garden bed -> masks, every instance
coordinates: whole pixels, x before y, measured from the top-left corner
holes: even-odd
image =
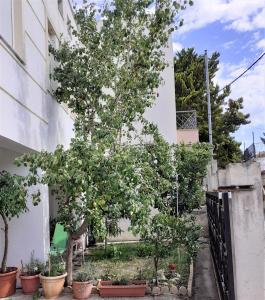
[[[183,295],[187,295],[188,291],[187,291],[190,274],[190,262],[187,255],[183,249],[177,249],[174,251],[164,254],[159,260],[158,288],[155,287],[155,271],[153,259],[150,255],[150,245],[143,243],[131,243],[129,244],[121,244],[109,245],[106,252],[103,247],[90,248],[86,256],[86,261],[92,262],[97,274],[96,273],[97,278],[104,280],[146,280],[148,284],[146,290],[147,294],[154,293],[152,294],[168,294],[166,293],[177,294],[183,291]],[[169,265],[173,266],[173,270],[169,270]]]

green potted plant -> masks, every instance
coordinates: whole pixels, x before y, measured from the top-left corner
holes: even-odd
[[[44,295],[45,298],[49,299],[53,299],[58,297],[61,293],[62,292],[67,274],[65,270],[65,263],[62,258],[61,255],[56,253],[57,254],[49,254],[48,261],[43,272],[38,276],[40,276],[40,280],[42,284]]]
[[[86,264],[83,268],[74,275],[72,286],[73,296],[74,299],[81,299],[79,300],[87,299],[91,294],[92,289],[93,285],[92,281],[94,278],[94,270],[91,264]]]
[[[40,286],[40,281],[39,274],[43,271],[44,267],[44,264],[39,260],[34,257],[34,250],[31,254],[30,262],[24,265],[22,261],[21,260],[22,267],[20,277],[22,288],[23,293],[26,294],[35,294],[38,290]]]
[[[2,261],[0,271],[0,298],[8,297],[15,293],[16,287],[16,283],[17,267],[7,267],[7,263],[9,240],[9,222],[14,216],[19,217],[20,214],[27,211],[26,201],[26,197],[27,193],[24,187],[23,182],[23,178],[17,175],[13,175],[6,171],[0,171],[0,215],[3,221],[4,225],[4,248]]]

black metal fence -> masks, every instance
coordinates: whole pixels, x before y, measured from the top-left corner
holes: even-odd
[[[234,284],[232,251],[231,242],[230,217],[229,212],[229,202],[228,193],[222,193],[220,198],[217,193],[206,193],[206,199],[207,209],[209,230],[210,246],[219,288],[220,293],[223,300],[235,300]]]
[[[244,161],[247,161],[251,159],[256,157],[256,148],[254,143],[252,144],[247,148],[244,151]]]

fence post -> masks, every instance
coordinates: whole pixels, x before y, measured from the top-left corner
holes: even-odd
[[[259,163],[253,162],[251,163],[240,163],[228,165],[226,169],[218,171],[218,191],[229,192],[227,196],[223,197],[223,202],[224,210],[229,211],[229,215],[225,214],[224,217],[230,219],[230,229],[226,228],[226,230],[230,230],[231,236],[231,253],[230,258],[233,258],[228,263],[233,269],[233,281],[228,278],[228,285],[234,284],[235,300],[248,300],[253,299],[258,300],[265,299],[264,290],[265,292],[265,263],[264,248],[265,244],[264,237],[264,223],[263,200],[261,173]],[[225,299],[231,299],[230,297]]]

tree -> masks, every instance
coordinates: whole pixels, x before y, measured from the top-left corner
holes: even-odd
[[[5,237],[4,242],[4,251],[1,266],[0,273],[4,273],[8,271],[6,264],[7,260],[9,242],[8,235],[8,221],[14,217],[18,217],[22,213],[27,211],[26,201],[26,197],[27,193],[23,185],[23,178],[17,175],[13,175],[6,171],[1,171],[0,174],[0,216],[2,217],[4,224],[4,233]]]
[[[29,168],[29,173],[27,177],[27,185],[46,184],[55,188],[56,198],[59,204],[57,219],[68,232],[67,259],[68,284],[72,279],[72,247],[74,239],[78,238],[86,231],[89,224],[93,225],[94,233],[97,237],[106,237],[107,232],[105,225],[106,218],[116,221],[123,217],[128,218],[135,231],[139,233],[144,224],[148,222],[152,206],[158,205],[161,209],[167,205],[162,195],[170,188],[171,182],[167,179],[173,176],[169,173],[174,171],[174,165],[168,161],[170,148],[164,140],[159,138],[159,144],[154,139],[152,153],[149,145],[141,144],[134,145],[126,144],[116,144],[115,151],[111,151],[102,144],[95,145],[79,139],[73,139],[68,150],[59,145],[53,153],[45,152],[25,154],[15,160],[18,166],[23,165]],[[153,168],[154,157],[165,157],[158,167],[165,170],[164,174],[159,173],[157,168]]]
[[[103,138],[108,138],[111,142],[115,141],[123,135],[128,135],[134,128],[136,120],[141,122],[146,108],[151,107],[156,99],[156,90],[161,82],[161,73],[167,64],[164,58],[163,48],[167,45],[170,33],[175,29],[174,20],[179,9],[183,9],[188,1],[154,0],[116,0],[107,2],[98,10],[95,5],[90,3],[84,3],[83,8],[76,11],[76,20],[79,30],[72,29],[73,36],[79,41],[73,44],[62,41],[59,49],[49,48],[58,64],[51,77],[60,84],[54,92],[58,102],[66,104],[76,116],[75,128],[91,138],[95,142]],[[148,11],[154,7],[154,14]],[[121,133],[124,127],[128,128]]]
[[[192,258],[195,256],[198,248],[198,240],[201,227],[195,224],[194,219],[186,216],[179,217],[171,216],[169,211],[165,214],[161,213],[157,214],[151,218],[150,222],[142,231],[142,236],[143,240],[144,240],[152,245],[151,249],[154,262],[155,273],[156,279],[156,285],[158,285],[158,278],[157,274],[159,266],[159,262],[160,258],[164,256],[165,253],[169,253],[173,248],[173,246],[175,250],[177,246],[182,246],[186,247],[188,255]]]
[[[221,93],[219,86],[214,82],[214,78],[218,69],[220,53],[214,52],[209,59],[209,75],[211,98],[213,133],[214,154],[220,166],[223,167],[230,162],[238,162],[241,158],[240,144],[231,136],[241,125],[249,124],[249,114],[244,114],[241,110],[243,107],[243,98],[234,99],[228,98],[231,92],[230,87],[226,87]],[[182,50],[176,54],[174,66],[175,70],[175,78],[176,106],[177,110],[189,110],[194,109],[197,113],[200,142],[208,142],[208,130],[207,101],[205,87],[204,56],[196,54],[194,48],[182,49]]]
[[[130,144],[130,139],[137,134],[134,127],[137,122],[144,123],[143,113],[154,103],[156,96],[156,89],[161,82],[161,73],[166,65],[162,49],[167,45],[169,35],[173,29],[173,21],[179,9],[183,9],[189,1],[153,0],[116,0],[107,2],[99,9],[94,5],[85,1],[83,7],[75,12],[78,30],[72,28],[73,42],[61,41],[59,49],[49,48],[57,63],[51,78],[57,82],[57,87],[54,93],[59,103],[65,103],[75,116],[75,137],[67,150],[60,146],[52,153],[44,152],[33,154],[26,154],[17,160],[17,164],[24,164],[29,167],[28,185],[41,183],[57,187],[57,198],[59,202],[59,222],[65,226],[69,236],[67,248],[67,283],[72,284],[72,244],[74,239],[78,238],[86,231],[88,224],[92,224],[96,234],[106,234],[104,223],[106,217],[116,221],[122,214],[129,217],[133,226],[137,227],[148,218],[149,209],[157,198],[158,190],[162,190],[167,181],[162,180],[158,187],[152,183],[159,176],[150,166],[150,154],[142,144],[136,145]],[[154,6],[154,14],[147,11]],[[43,170],[41,174],[37,173],[39,169]]]
[[[199,144],[194,144],[190,147],[183,145],[176,145],[174,148],[174,153],[176,164],[177,182],[177,186],[174,191],[174,196],[172,200],[171,205],[174,209],[174,213],[176,214],[176,206],[178,202],[178,211],[182,214],[184,212],[190,212],[194,209],[199,209],[204,199],[204,192],[202,187],[202,183],[203,179],[206,175],[207,166],[210,160],[210,148],[208,144],[201,144],[197,143]],[[178,193],[178,201],[176,198],[176,193]]]

